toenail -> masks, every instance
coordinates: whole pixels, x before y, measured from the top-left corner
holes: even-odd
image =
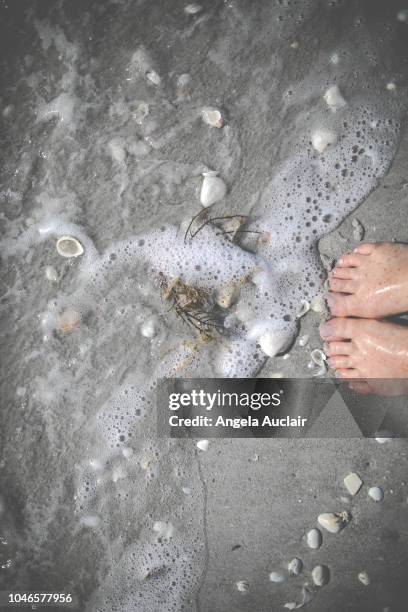
[[[333,335],[333,325],[329,322],[320,326],[320,334],[322,338],[327,338]]]
[[[333,307],[335,303],[335,297],[330,294],[327,294],[325,297],[326,302],[329,308]]]
[[[339,257],[338,264],[340,264],[340,265],[344,263],[344,260],[342,256],[340,259]]]

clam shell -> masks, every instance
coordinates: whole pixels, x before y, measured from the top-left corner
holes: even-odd
[[[297,576],[302,572],[303,568],[303,562],[298,558],[293,558],[288,564],[288,570],[290,574]]]
[[[327,584],[330,580],[330,572],[329,568],[325,565],[318,565],[313,568],[311,574],[313,581],[316,586],[323,586]]]
[[[58,254],[65,258],[78,257],[84,253],[84,249],[82,245],[75,237],[67,235],[63,235],[57,240],[56,247]]]
[[[315,550],[320,548],[322,544],[322,534],[320,530],[316,528],[313,528],[308,532],[306,537],[307,543],[310,548],[315,549]]]
[[[207,451],[209,446],[209,441],[207,440],[200,440],[196,445],[198,449],[203,451]]]
[[[371,487],[368,492],[368,494],[374,501],[378,502],[383,500],[384,498],[384,494],[383,490],[379,487]]]
[[[212,126],[210,127],[220,128],[224,127],[225,123],[222,114],[218,109],[210,107],[205,107],[207,108],[202,109],[201,113],[203,121],[208,125]]]
[[[271,572],[269,575],[269,577],[270,581],[276,583],[280,583],[284,582],[285,578],[285,576],[280,572]]]
[[[220,177],[216,175],[217,173],[212,172],[203,174],[204,178],[201,189],[200,196],[200,201],[203,206],[207,207],[223,199],[227,193],[227,189],[224,181]]]
[[[358,579],[364,586],[368,586],[370,583],[370,579],[366,571],[363,571],[358,574]]]
[[[360,241],[363,239],[365,232],[364,225],[363,227],[362,223],[356,218],[352,220],[353,233],[353,237],[355,241]]]
[[[360,490],[363,484],[363,482],[357,473],[349,473],[344,479],[344,483],[349,493],[353,496],[357,494]]]
[[[336,534],[340,532],[347,524],[350,520],[350,516],[346,511],[341,513],[323,513],[318,516],[318,523],[325,529],[331,533]]]

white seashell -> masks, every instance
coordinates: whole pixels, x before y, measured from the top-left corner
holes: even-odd
[[[287,360],[290,358],[290,354],[288,353],[287,353],[283,355],[282,359]]]
[[[12,116],[14,113],[15,108],[14,105],[8,105],[2,110],[3,117],[8,118],[12,117]]]
[[[239,581],[235,583],[235,585],[237,589],[240,593],[247,593],[249,590],[249,584],[248,580],[237,580]]]
[[[404,9],[404,10],[399,11],[397,15],[397,19],[402,22],[408,22],[408,9]]]
[[[125,447],[123,448],[122,449],[122,455],[127,459],[128,459],[132,456],[134,452],[132,448],[130,447]]]
[[[306,334],[302,336],[301,336],[298,343],[300,347],[304,347],[308,344],[309,340],[309,336],[310,335]]]
[[[191,492],[191,488],[187,487],[182,487],[182,490],[185,495],[191,495],[192,491]]]
[[[356,495],[360,490],[363,484],[363,482],[357,473],[351,473],[344,478],[344,483],[347,489],[352,496]]]
[[[63,332],[68,333],[78,329],[81,321],[81,316],[79,312],[73,309],[69,308],[64,311],[61,315],[59,321],[59,326]]]
[[[216,303],[221,307],[225,309],[229,308],[238,295],[238,290],[235,284],[232,283],[224,287],[219,290],[216,295]]]
[[[350,515],[346,511],[339,513],[323,513],[318,516],[318,523],[325,529],[331,533],[336,534],[340,532],[348,523],[350,520]]]
[[[320,294],[314,298],[313,299],[311,303],[311,308],[314,312],[321,313],[325,311],[325,303],[324,298],[322,294]]]
[[[196,445],[198,449],[199,449],[203,451],[207,451],[209,446],[209,441],[207,440],[200,440]]]
[[[259,339],[259,343],[263,352],[270,357],[276,356],[276,355],[284,350],[288,346],[290,339],[286,332],[267,332],[261,335]]]
[[[202,10],[202,9],[201,5],[193,3],[191,4],[189,4],[184,7],[184,12],[189,15],[193,15],[196,14]]]
[[[307,543],[310,548],[315,549],[315,550],[320,548],[322,544],[322,534],[319,529],[316,528],[312,528],[307,534]]]
[[[201,113],[203,121],[207,124],[211,126],[211,127],[220,128],[224,127],[225,123],[221,112],[215,108],[207,107],[202,109]]]
[[[271,572],[269,575],[269,577],[270,581],[276,583],[280,583],[284,582],[285,578],[285,577],[282,573],[278,572]]]
[[[297,41],[295,41],[291,43],[290,47],[293,49],[297,49],[299,46],[299,42]]]
[[[328,105],[334,112],[342,108],[347,104],[340,92],[339,87],[336,85],[329,88],[324,95],[324,99]]]
[[[327,584],[330,580],[330,571],[328,567],[324,565],[316,565],[312,571],[311,574],[313,581],[316,586],[323,586]]]
[[[61,237],[57,241],[56,246],[58,254],[65,258],[77,257],[83,254],[84,250],[82,245],[75,237],[66,235]]]
[[[365,232],[364,226],[362,224],[358,219],[353,219],[352,221],[353,233],[353,237],[355,241],[360,241],[363,239]]]
[[[170,522],[156,521],[153,526],[153,530],[158,534],[158,537],[167,540],[171,539],[174,533],[174,527]]]
[[[152,83],[157,86],[160,85],[161,81],[161,78],[159,74],[154,70],[148,70],[146,73],[146,78]]]
[[[384,494],[383,490],[379,487],[371,487],[368,492],[368,494],[374,501],[378,502],[383,500],[384,498]]]
[[[302,572],[303,568],[303,562],[298,558],[293,558],[288,564],[288,570],[290,574],[297,576]]]
[[[306,300],[301,300],[301,305],[297,313],[297,318],[300,318],[304,316],[310,309],[310,303]]]
[[[389,91],[395,91],[397,88],[396,84],[393,82],[389,82],[388,84],[387,82],[386,89]]]
[[[299,603],[293,602],[289,602],[285,604],[284,603],[284,607],[290,610],[298,609],[303,608],[303,607],[308,605],[312,599],[312,595],[305,585],[304,585],[302,589],[302,601]]]
[[[313,148],[320,153],[322,153],[330,146],[336,144],[337,140],[337,134],[331,130],[325,128],[321,128],[316,130],[312,133],[311,140]]]
[[[320,349],[314,349],[311,353],[310,355],[312,360],[316,365],[320,366],[324,366],[326,362],[326,356],[324,352]]]
[[[46,266],[45,271],[45,275],[48,281],[53,282],[57,282],[58,280],[58,274],[56,270],[53,266]]]
[[[144,337],[149,338],[153,338],[157,333],[156,323],[154,318],[150,318],[143,322],[143,323],[140,328],[141,333]]]
[[[358,579],[363,585],[368,586],[370,583],[370,579],[366,571],[363,571],[358,574]]]
[[[394,438],[394,434],[392,432],[384,430],[381,430],[376,433],[375,441],[376,440],[379,444],[383,444],[390,441]]]
[[[330,57],[330,62],[335,65],[339,64],[340,58],[338,54],[339,53],[333,53]]]
[[[203,173],[204,178],[201,189],[200,197],[200,201],[203,206],[207,207],[223,199],[227,193],[227,189],[225,183],[216,173],[212,172],[210,173]]]
[[[286,608],[290,610],[294,610],[297,609],[298,605],[296,602],[288,602],[284,604],[284,608]]]

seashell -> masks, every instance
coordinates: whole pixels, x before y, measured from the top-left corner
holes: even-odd
[[[297,41],[295,41],[291,43],[290,47],[293,49],[297,49],[299,46],[299,42]]]
[[[152,83],[157,86],[159,86],[161,82],[161,78],[159,74],[154,70],[148,70],[146,73],[146,78]]]
[[[216,302],[220,307],[225,309],[229,308],[236,298],[238,294],[238,290],[235,284],[232,283],[224,287],[219,290],[216,295]]]
[[[313,148],[320,153],[322,153],[330,146],[336,144],[337,140],[337,134],[331,130],[325,128],[321,128],[314,131],[311,136],[311,140]]]
[[[187,487],[182,487],[182,492],[186,495],[191,495],[192,491],[191,492],[191,488]]]
[[[285,576],[280,572],[271,572],[269,575],[269,577],[270,581],[276,583],[280,583],[284,582],[285,578]]]
[[[298,605],[297,606],[296,602],[288,602],[284,604],[284,608],[286,608],[290,610],[294,610],[297,609]]]
[[[73,309],[66,309],[62,314],[59,321],[60,326],[61,330],[65,333],[69,333],[77,329],[78,329],[81,320],[81,316],[79,312]]]
[[[390,82],[386,84],[386,89],[389,91],[395,91],[397,88],[396,84],[394,82]]]
[[[310,303],[306,300],[301,300],[301,305],[296,315],[297,318],[300,318],[304,316],[310,309]]]
[[[190,4],[189,4],[184,7],[184,12],[189,15],[192,15],[196,14],[202,10],[202,9],[201,5],[194,3]]]
[[[370,579],[366,571],[363,571],[358,574],[358,579],[364,586],[368,586],[370,583]]]
[[[315,528],[313,528],[308,532],[306,537],[308,546],[313,549],[315,550],[320,548],[322,544],[322,534],[319,529]]]
[[[384,430],[379,430],[375,435],[375,439],[379,444],[383,444],[387,442],[388,442],[394,438],[394,434],[392,432]]]
[[[353,496],[357,494],[360,490],[363,484],[363,482],[357,473],[351,473],[344,478],[344,483],[349,493]]]
[[[311,353],[311,358],[314,363],[320,367],[325,366],[326,362],[326,356],[324,352],[320,349],[314,349]]]
[[[332,111],[336,112],[338,110],[342,108],[347,104],[340,91],[338,86],[336,85],[331,87],[326,91],[324,95],[324,99],[329,107],[330,107]]]
[[[148,338],[152,338],[157,334],[157,330],[154,318],[150,318],[143,322],[143,323],[140,328],[141,333],[144,337]]]
[[[209,441],[207,440],[200,440],[196,445],[198,449],[199,449],[203,451],[207,451],[209,446]]]
[[[58,280],[58,274],[56,270],[53,266],[46,266],[45,271],[45,275],[48,281],[53,282],[57,282]]]
[[[313,568],[311,574],[313,581],[316,586],[323,586],[327,584],[330,580],[330,572],[329,568],[325,565],[318,565]]]
[[[285,604],[284,603],[284,607],[290,610],[298,609],[302,608],[310,603],[312,599],[312,595],[310,591],[308,589],[306,585],[304,585],[302,589],[302,601],[299,603],[293,602],[289,602]]]
[[[361,241],[363,238],[365,234],[365,230],[363,224],[356,218],[352,220],[353,233],[353,237],[355,241]]]
[[[202,118],[204,122],[212,127],[219,128],[223,128],[225,124],[224,119],[222,113],[218,109],[210,107],[205,107],[201,112]]]
[[[227,190],[225,183],[219,176],[217,176],[218,172],[209,172],[207,173],[203,173],[204,178],[201,189],[200,196],[200,201],[203,206],[207,207],[221,200],[225,197]]]
[[[72,236],[64,235],[57,240],[56,247],[58,254],[65,258],[78,257],[84,253],[84,249],[82,245],[76,238]]]
[[[324,298],[322,294],[320,294],[314,298],[311,302],[311,308],[314,312],[321,313],[325,311],[325,303]]]
[[[295,576],[297,576],[302,572],[303,568],[303,562],[298,558],[293,558],[288,564],[288,569],[289,573]]]
[[[384,498],[384,494],[383,490],[379,487],[371,487],[368,492],[368,494],[374,501],[378,502],[383,500]]]
[[[408,9],[406,9],[399,11],[397,14],[397,19],[402,22],[408,22]]]
[[[299,338],[299,342],[298,343],[300,347],[305,347],[309,341],[309,336],[310,335],[307,334],[303,335]]]
[[[241,580],[236,582],[236,587],[239,592],[244,593],[249,591],[249,585],[248,581],[244,580]]]
[[[318,516],[318,523],[325,529],[331,533],[335,534],[340,532],[348,523],[352,519],[348,512],[345,511],[340,513],[323,513]]]
[[[122,448],[122,454],[124,457],[124,458],[128,459],[132,456],[134,452],[132,448],[130,447],[126,447]]]

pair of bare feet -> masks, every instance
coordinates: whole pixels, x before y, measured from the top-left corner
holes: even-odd
[[[391,316],[408,312],[408,245],[389,243],[365,243],[356,248],[353,252],[340,258],[330,275],[329,281],[330,293],[325,297],[333,318],[321,326],[320,333],[324,341],[329,364],[340,378],[357,380],[352,382],[352,387],[362,393],[373,392],[373,386],[368,379],[408,379],[408,326],[394,323],[383,319]]]

